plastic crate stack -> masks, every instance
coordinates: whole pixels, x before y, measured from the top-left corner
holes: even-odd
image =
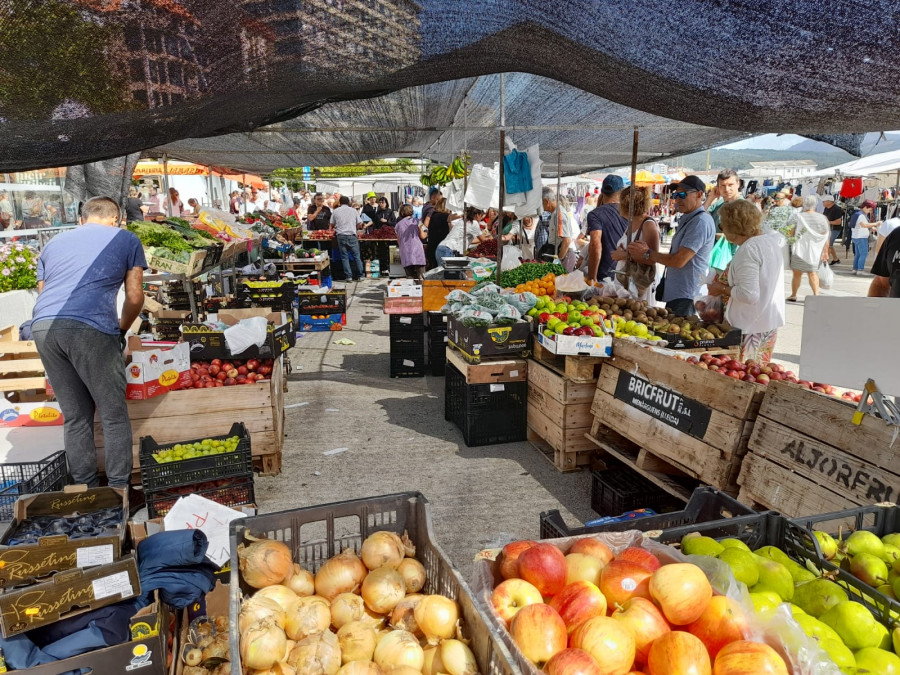
[[[221,441],[237,435],[240,439],[234,451],[166,462],[157,462],[153,455],[161,450],[171,448],[178,443],[157,444],[151,436],[141,438],[139,455],[142,485],[148,510],[148,517],[153,518],[165,515],[180,497],[195,494],[227,506],[237,506],[255,503],[254,480],[250,437],[244,423],[234,423],[227,434],[207,438],[213,441]],[[207,439],[196,439],[179,442],[182,445],[197,443]]]
[[[342,326],[346,325],[346,310],[347,304],[346,289],[335,289],[310,292],[306,286],[296,286],[297,292],[294,301],[294,308],[297,315],[297,322],[300,330],[305,332],[314,331],[336,330],[335,324]]]
[[[238,281],[237,297],[248,307],[261,307],[270,308],[275,311],[281,311],[292,312],[294,307],[295,289],[295,284],[291,280],[273,281],[263,281],[242,280]]]
[[[394,378],[407,377],[424,377],[426,370],[425,341],[425,317],[423,313],[403,315],[390,315],[390,377]]]
[[[426,312],[427,320],[427,358],[430,374],[441,378],[445,375],[448,328],[447,323],[447,316],[440,313],[440,312]]]
[[[526,400],[527,396],[527,381],[498,383],[468,384],[464,374],[447,361],[445,371],[445,419],[453,423],[462,433],[467,447],[523,441],[527,438]]]
[[[0,464],[0,522],[12,521],[15,501],[22,495],[56,491],[62,490],[66,483],[68,472],[65,451],[58,451],[43,459],[35,462],[11,463]]]
[[[157,293],[157,300],[171,310],[191,311],[190,299],[182,281],[169,281],[161,284]],[[194,291],[198,305],[201,301],[199,291]],[[201,288],[198,284],[196,288]]]

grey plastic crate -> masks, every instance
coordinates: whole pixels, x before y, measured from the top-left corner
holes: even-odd
[[[423,593],[433,594],[438,593],[457,601],[466,627],[465,633],[482,675],[513,675],[517,672],[508,649],[502,644],[498,631],[477,605],[467,584],[434,540],[428,500],[419,492],[407,492],[383,496],[346,501],[240,519],[230,524],[231,554],[231,617],[238,617],[242,595],[253,590],[241,583],[238,570],[237,546],[244,541],[244,533],[284,542],[290,547],[294,561],[311,572],[316,572],[323,563],[346,548],[352,548],[359,554],[362,541],[374,531],[388,530],[401,535],[406,531],[416,548],[416,557],[426,568],[426,583]],[[233,620],[231,630],[231,653],[232,675],[241,675],[237,622]]]

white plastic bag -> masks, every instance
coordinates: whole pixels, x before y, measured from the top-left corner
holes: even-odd
[[[821,262],[817,271],[820,287],[824,289],[828,289],[832,288],[834,281],[834,273],[829,264],[825,262]]]
[[[519,247],[507,244],[503,247],[501,267],[501,272],[514,269],[521,265],[520,257],[521,255],[521,251]]]
[[[224,332],[225,339],[229,350],[232,354],[239,354],[253,346],[262,346],[266,340],[268,321],[265,317],[252,317],[242,320],[237,324],[228,328]]]
[[[465,202],[470,205],[483,210],[492,206],[497,207],[499,203],[499,166],[495,164],[494,168],[489,168],[479,164],[472,166],[465,195]]]

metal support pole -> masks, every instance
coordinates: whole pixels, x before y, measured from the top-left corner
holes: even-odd
[[[496,267],[496,276],[498,286],[500,280],[502,260],[502,229],[505,183],[504,160],[505,144],[505,129],[500,128],[500,157],[499,180],[498,203],[498,213],[496,221],[497,231],[495,237],[497,246]],[[463,227],[465,227],[465,216],[463,219]]]
[[[241,199],[245,216],[247,213],[247,205],[245,197],[244,189],[246,186],[246,174],[242,174]]]
[[[207,180],[209,192],[209,204],[210,208],[214,208],[214,197],[213,176],[213,172],[211,166],[207,166],[208,175]]]
[[[633,141],[631,165],[631,175],[630,173],[632,187],[635,187],[636,175],[636,168],[638,152],[639,136],[639,129],[635,125],[633,135]]]
[[[170,191],[168,171],[168,157],[165,152],[163,155],[163,168],[164,194],[165,202],[167,205],[166,211],[168,216],[172,217],[172,206],[170,196]]]

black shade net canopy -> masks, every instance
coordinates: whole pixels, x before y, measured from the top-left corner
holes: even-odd
[[[0,9],[0,171],[80,164],[162,147],[182,157],[235,170],[259,171],[280,166],[340,164],[369,157],[422,155],[444,160],[466,145],[476,161],[485,161],[500,118],[499,73],[507,73],[504,120],[519,148],[539,141],[548,164],[561,152],[566,172],[627,162],[629,127],[642,126],[641,160],[694,150],[752,133],[796,133],[826,140],[858,155],[861,133],[900,128],[897,45],[900,41],[900,4],[893,0],[786,0],[775,4],[746,0],[410,0],[3,0]]]

